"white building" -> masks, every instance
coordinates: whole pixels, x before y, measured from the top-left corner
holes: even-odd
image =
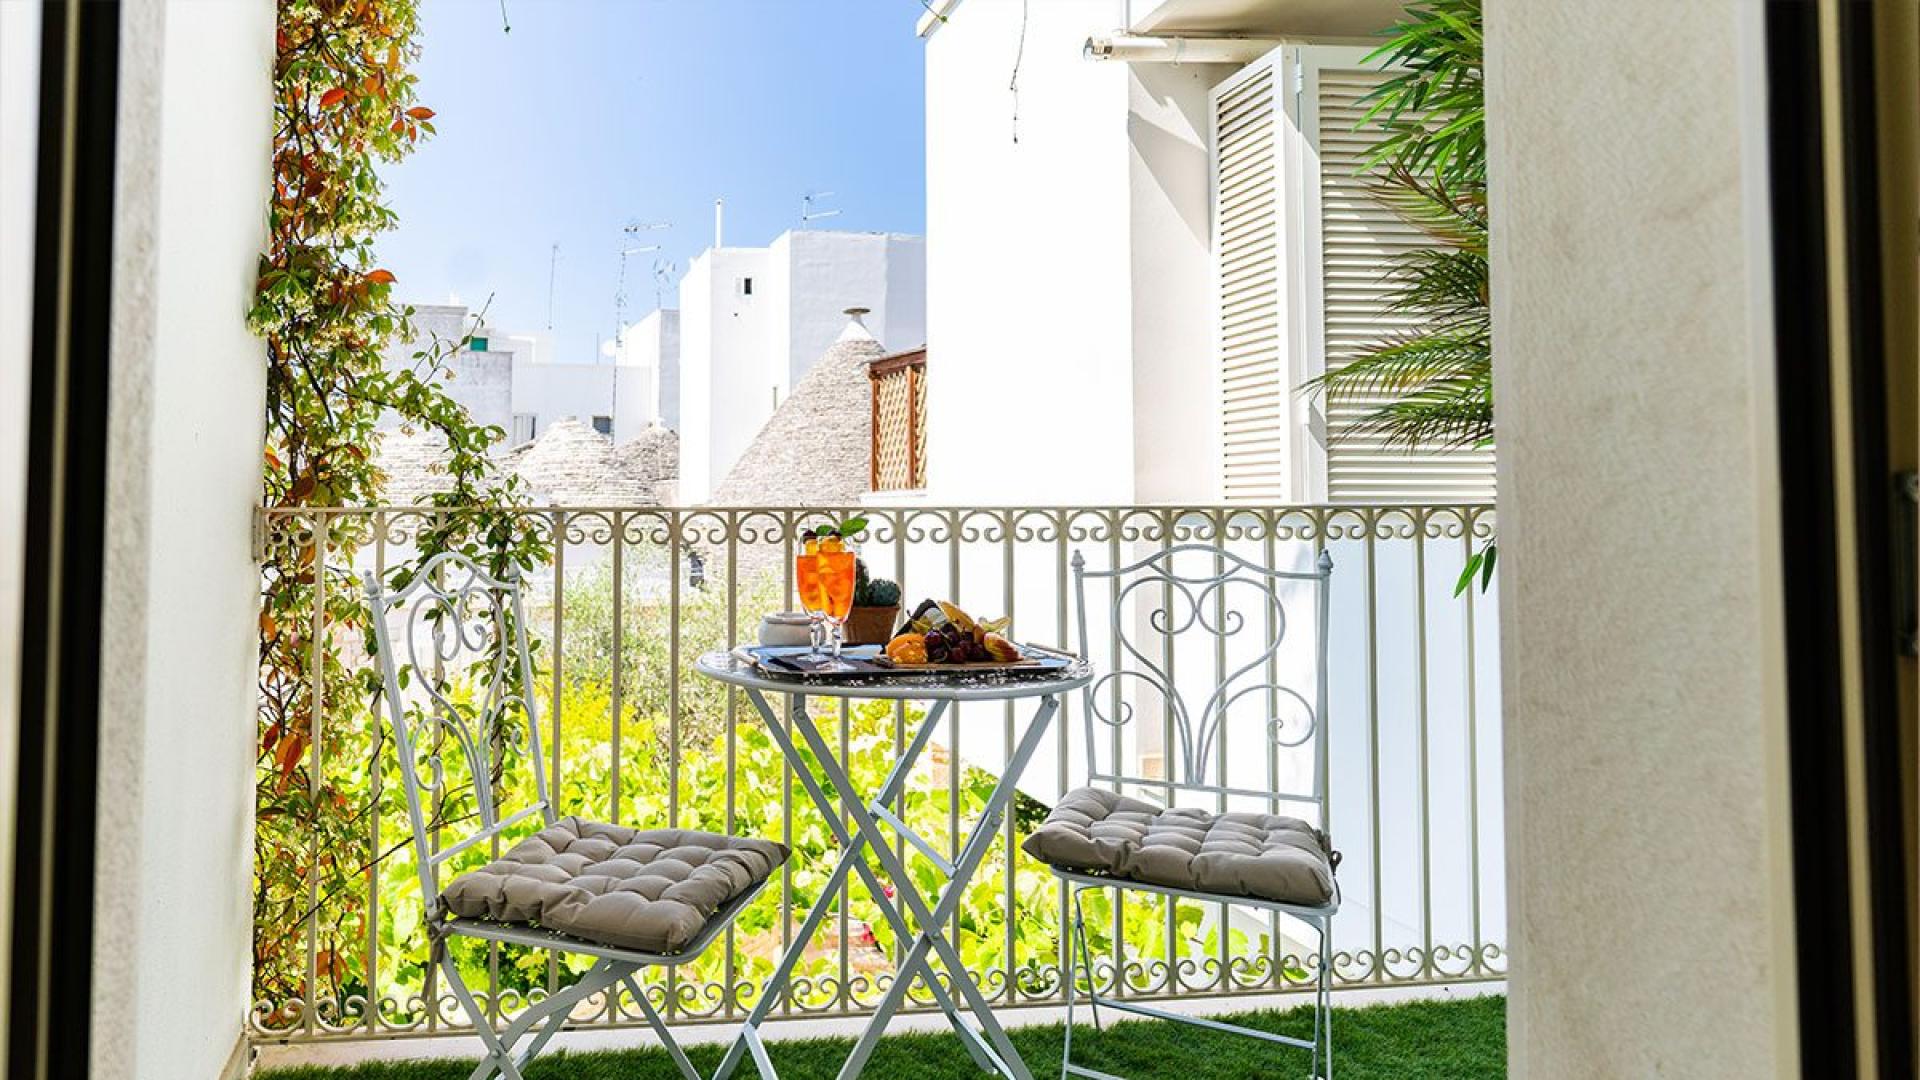
[[[1361,438],[1336,438],[1353,415],[1328,415],[1294,390],[1354,346],[1392,329],[1377,282],[1390,257],[1418,239],[1364,194],[1353,175],[1366,150],[1353,102],[1381,77],[1361,59],[1401,10],[1393,0],[1360,0],[1342,5],[1277,3],[1272,0],[1050,0],[938,0],[919,26],[926,41],[929,334],[938,365],[928,403],[928,499],[942,504],[1071,502],[1441,500],[1491,497],[1492,454],[1405,455]],[[1047,466],[1010,474],[973,467],[984,417],[1005,454]],[[1009,56],[1024,41],[1016,102],[1007,92]],[[1093,58],[1113,41],[1112,59]]]
[[[681,282],[678,328],[678,416],[681,438],[681,499],[688,504],[706,501],[805,370],[831,346],[845,326],[847,308],[867,308],[866,325],[889,352],[925,345],[927,334],[927,289],[924,239],[903,234],[789,230],[764,248],[718,247],[695,257]],[[652,345],[635,345],[636,360]],[[656,335],[667,339],[664,322]]]
[[[661,308],[647,314],[641,320],[626,327],[617,345],[613,411],[613,433],[617,442],[634,438],[653,425],[679,431],[680,312],[674,309]]]
[[[404,340],[396,338],[387,348],[386,363],[390,369],[419,363],[414,354],[439,344],[457,343],[472,335],[470,342],[445,362],[452,376],[443,382],[452,397],[465,406],[476,421],[506,430],[506,447],[526,444],[557,421],[571,417],[589,424],[602,433],[612,435],[619,365],[611,361],[557,363],[552,338],[545,333],[513,334],[476,321],[474,313],[464,304],[414,304],[415,336]],[[396,421],[390,416],[381,426],[390,428]]]
[[[558,421],[571,418],[584,422],[603,435],[612,435],[616,380],[620,369],[610,360],[585,363],[548,362],[538,349],[524,359],[515,355],[513,391],[513,423],[509,429],[509,444],[517,446],[534,439]]]
[[[463,340],[473,331],[473,340],[445,363],[452,375],[441,383],[452,398],[464,406],[475,421],[508,429],[513,416],[515,353],[506,340],[492,336],[485,327],[476,326],[472,313],[464,304],[415,304],[413,320],[415,335],[404,339],[397,336],[390,341],[385,352],[385,365],[389,370],[416,367],[422,362],[415,354],[443,349]],[[383,430],[398,425],[398,418],[390,412],[380,423]]]
[[[449,360],[448,390],[478,421],[503,428],[508,448],[527,444],[560,420],[575,418],[624,445],[657,425],[680,434],[683,503],[706,501],[795,384],[840,336],[850,308],[868,309],[863,322],[889,352],[926,344],[926,267],[924,239],[902,234],[803,230],[784,233],[764,248],[718,247],[694,257],[679,286],[680,309],[656,309],[625,329],[610,357],[586,363],[557,363],[551,336],[511,333],[475,323],[472,311],[462,304],[415,305],[416,336],[388,347],[388,367],[414,364],[413,354],[433,342],[472,341]]]

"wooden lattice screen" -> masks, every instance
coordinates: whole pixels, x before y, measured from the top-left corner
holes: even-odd
[[[926,352],[924,348],[879,359],[870,365],[872,413],[871,424],[870,484],[873,491],[915,490],[926,486]]]

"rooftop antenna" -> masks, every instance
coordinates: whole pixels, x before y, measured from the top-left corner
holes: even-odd
[[[677,271],[677,265],[672,260],[655,260],[653,265],[652,272],[655,284],[656,304],[656,309],[664,310],[664,292],[671,283],[673,278]]]
[[[614,344],[616,352],[624,336],[627,295],[625,282],[628,256],[659,251],[662,247],[657,244],[624,247],[619,252],[619,266],[615,298],[615,325]],[[622,230],[623,237],[633,238],[644,232],[661,231],[671,228],[670,222],[646,222],[630,218]]]
[[[802,194],[801,228],[806,229],[812,220],[836,217],[841,213],[841,209],[815,210],[816,201],[833,197],[835,193],[831,191],[819,191]]]
[[[627,295],[625,283],[627,260],[631,255],[661,251],[660,245],[646,245],[622,249],[619,253],[619,271],[615,297],[615,309],[616,321],[614,341],[616,350],[624,336]]]
[[[714,204],[714,238],[713,249],[718,250],[723,247],[724,205],[724,199],[716,198]]]
[[[557,267],[557,261],[560,251],[560,247],[556,241],[551,247],[550,260],[548,306],[546,329],[553,330],[553,319],[555,284],[555,278]]]

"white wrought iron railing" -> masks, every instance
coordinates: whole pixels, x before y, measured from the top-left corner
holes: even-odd
[[[1346,905],[1335,922],[1335,975],[1338,986],[1430,984],[1503,978],[1505,918],[1500,816],[1498,646],[1489,593],[1452,594],[1466,557],[1493,532],[1491,506],[1239,506],[1202,507],[533,508],[509,512],[518,525],[553,540],[553,558],[529,577],[548,782],[563,812],[638,826],[682,826],[766,836],[796,849],[780,878],[707,955],[645,988],[674,1022],[730,1021],[742,1015],[811,904],[836,907],[779,1012],[790,1015],[863,1012],[885,992],[890,935],[858,882],[827,898],[816,894],[833,854],[827,832],[739,695],[699,679],[691,663],[703,650],[752,641],[762,612],[793,608],[792,554],[805,527],[858,513],[870,519],[859,549],[874,576],[897,579],[909,607],[921,597],[952,599],[982,616],[1011,615],[1016,638],[1059,646],[1076,640],[1068,573],[1073,552],[1107,566],[1174,543],[1218,543],[1267,567],[1306,567],[1323,548],[1333,557],[1328,703],[1330,823]],[[278,838],[258,879],[253,1034],[257,1041],[403,1037],[465,1027],[430,968],[394,760],[359,674],[369,668],[356,628],[313,620],[315,638],[345,663],[305,687],[313,736],[300,747],[313,798],[295,807],[299,822],[262,824]],[[1089,898],[1102,978],[1116,994],[1148,997],[1311,991],[1315,958],[1280,922],[1186,901],[1133,896],[1117,902]],[[1056,881],[1017,848],[1056,796],[1085,778],[1079,699],[1058,717],[1048,752],[1027,771],[1023,800],[949,930],[989,995],[1008,1007],[1061,1001],[1066,899]],[[405,566],[424,527],[474,510],[403,507],[263,511],[261,542],[311,549],[321,592],[353,589],[353,573]],[[958,707],[895,812],[957,850],[968,809],[1012,745],[1014,718],[1004,705]],[[492,1009],[507,1013],[571,980],[566,967],[503,945],[476,945],[461,958]],[[858,779],[904,743],[909,705],[837,709],[838,750]],[[1178,680],[1216,679],[1229,658],[1221,648],[1162,658]],[[1166,740],[1157,718],[1137,720],[1122,747],[1149,771]],[[632,1003],[602,996],[575,1013],[582,1026],[643,1023]],[[272,785],[283,762],[263,751],[262,784]],[[1245,633],[1272,636],[1277,628],[1250,620]],[[343,561],[341,538],[351,538],[358,555]]]

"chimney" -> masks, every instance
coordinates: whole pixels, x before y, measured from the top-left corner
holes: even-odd
[[[853,307],[843,310],[850,320],[837,339],[835,343],[863,340],[875,340],[874,336],[863,322],[863,316],[871,312],[869,308],[861,307]]]

